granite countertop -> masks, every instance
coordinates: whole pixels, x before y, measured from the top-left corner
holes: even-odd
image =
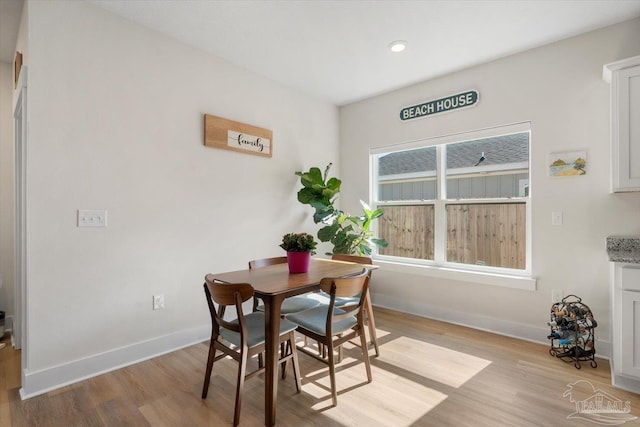
[[[609,260],[612,262],[631,263],[640,263],[640,238],[616,236],[611,236],[606,239],[607,252],[609,256]]]

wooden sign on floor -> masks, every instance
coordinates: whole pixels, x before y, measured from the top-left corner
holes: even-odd
[[[211,115],[205,114],[204,143],[205,146],[223,149],[272,158],[272,130],[265,129]]]

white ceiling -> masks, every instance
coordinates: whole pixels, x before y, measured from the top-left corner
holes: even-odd
[[[345,104],[568,37],[640,16],[640,0],[618,0],[458,1],[383,1],[272,1],[258,0],[236,1],[186,0],[86,0],[103,8],[241,66],[282,84],[339,105]],[[399,39],[408,40],[408,49],[400,54],[393,54],[386,48],[390,42]],[[22,0],[0,0],[1,4]]]

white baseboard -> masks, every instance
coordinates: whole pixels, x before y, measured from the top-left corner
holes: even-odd
[[[546,338],[550,331],[548,327],[542,326],[547,320],[548,313],[540,313],[541,326],[539,327],[471,313],[456,311],[449,307],[439,307],[405,299],[396,298],[379,294],[373,294],[372,301],[377,306],[449,323],[511,337],[542,344],[549,345],[549,341]],[[596,354],[598,358],[610,359],[611,351],[611,343],[608,341],[596,340]]]
[[[617,373],[614,364],[615,364],[614,360],[610,360],[610,368],[612,383],[615,387],[638,394],[640,394],[640,380],[636,378]]]
[[[204,341],[210,338],[211,324],[179,331],[152,339],[101,353],[60,365],[36,371],[25,370],[24,379],[20,393],[21,399],[27,399],[67,385],[71,384],[111,371],[190,346]]]

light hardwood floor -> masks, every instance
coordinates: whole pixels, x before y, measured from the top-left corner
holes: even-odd
[[[609,362],[597,358],[599,366],[594,369],[585,364],[580,371],[550,356],[546,346],[377,308],[375,308],[381,357],[372,359],[373,382],[367,385],[364,365],[358,359],[359,349],[347,348],[337,371],[338,407],[331,408],[330,389],[326,366],[300,353],[303,382],[303,393],[296,394],[291,373],[279,383],[277,426],[391,426],[395,427],[410,426],[574,426],[597,425],[583,420],[567,419],[576,409],[576,403],[595,393],[591,386],[620,400],[631,402],[631,415],[640,416],[640,396],[610,386]],[[209,343],[202,343],[147,361],[65,387],[25,401],[19,401],[19,353],[8,346],[0,351],[0,426],[223,426],[232,424],[236,363],[228,359],[216,363],[207,400],[200,397]],[[241,419],[241,426],[263,426],[263,378],[259,376],[246,382]],[[580,381],[581,391],[577,385],[573,403],[563,395],[570,384]],[[624,425],[640,425],[637,419]]]

